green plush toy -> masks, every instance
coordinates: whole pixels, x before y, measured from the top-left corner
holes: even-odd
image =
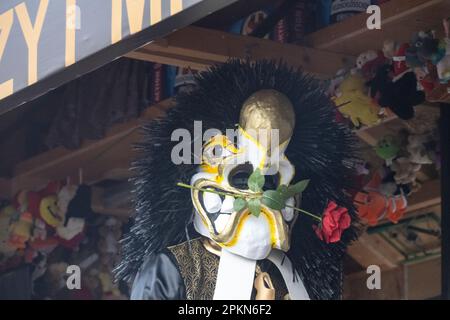
[[[400,150],[400,147],[398,142],[395,137],[394,137],[390,135],[387,135],[378,141],[376,146],[375,147],[375,151],[378,156],[383,159],[387,161],[392,161],[398,154]]]

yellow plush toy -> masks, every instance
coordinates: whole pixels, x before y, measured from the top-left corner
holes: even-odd
[[[366,94],[366,90],[363,77],[356,73],[355,74],[351,74],[340,84],[337,96],[335,100],[336,105],[341,113],[346,117],[350,118],[355,127],[359,128],[363,125],[369,126],[375,124],[380,121],[380,107],[373,102],[370,97]]]

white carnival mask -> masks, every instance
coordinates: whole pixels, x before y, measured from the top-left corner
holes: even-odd
[[[294,109],[287,97],[274,90],[261,90],[252,95],[244,104],[241,111],[237,144],[232,143],[230,139],[223,135],[214,135],[203,147],[203,157],[199,172],[192,177],[191,184],[194,188],[192,192],[192,199],[196,213],[194,220],[195,229],[204,236],[212,240],[227,251],[251,260],[260,260],[268,257],[272,249],[289,250],[290,234],[298,214],[290,207],[300,206],[298,197],[291,197],[286,200],[287,207],[280,210],[275,210],[262,204],[259,216],[252,214],[248,208],[234,210],[234,200],[243,195],[250,196],[255,193],[248,188],[248,179],[257,168],[265,177],[265,184],[262,190],[274,190],[281,185],[290,185],[296,170],[284,154],[292,134],[295,123]],[[214,192],[206,192],[201,190],[210,190]]]

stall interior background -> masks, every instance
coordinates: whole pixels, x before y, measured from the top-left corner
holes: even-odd
[[[439,296],[441,239],[440,216],[440,178],[439,103],[450,103],[450,56],[447,21],[444,13],[436,6],[406,17],[411,22],[404,27],[405,20],[400,20],[395,27],[403,26],[401,39],[378,39],[379,46],[370,46],[370,39],[328,43],[329,35],[352,27],[370,4],[378,4],[392,15],[411,9],[407,1],[333,0],[312,1],[298,0],[288,6],[284,1],[242,1],[237,5],[222,10],[198,22],[195,26],[248,37],[258,37],[290,45],[315,46],[355,57],[347,68],[336,70],[336,74],[322,79],[336,105],[336,119],[352,128],[359,139],[362,158],[356,182],[362,190],[353,195],[361,220],[361,238],[350,247],[345,260],[344,299],[429,299]],[[112,268],[120,259],[120,237],[127,231],[132,213],[131,184],[128,179],[134,174],[129,168],[134,155],[132,145],[139,140],[139,126],[145,122],[162,116],[173,103],[171,97],[179,91],[194,88],[196,70],[127,58],[122,58],[70,82],[19,108],[0,116],[0,191],[4,181],[14,179],[14,195],[0,192],[0,297],[30,299],[128,299],[130,283],[113,282]],[[66,286],[68,265],[79,265],[83,273],[81,290],[68,290]],[[381,290],[371,290],[366,287],[367,268],[374,264],[382,269]],[[354,4],[347,11],[338,6],[347,2]],[[449,14],[450,5],[442,2]]]

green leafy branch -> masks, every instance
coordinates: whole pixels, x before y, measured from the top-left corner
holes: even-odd
[[[281,210],[287,207],[299,212],[303,213],[319,221],[322,221],[320,217],[302,209],[285,204],[287,200],[292,197],[303,192],[309,184],[309,180],[302,180],[295,184],[287,186],[285,185],[281,185],[275,190],[269,190],[263,191],[263,187],[265,183],[265,177],[261,173],[260,169],[258,167],[250,176],[247,183],[249,189],[253,193],[234,193],[223,191],[219,191],[212,189],[200,188],[182,183],[177,183],[178,186],[225,196],[230,196],[234,198],[233,209],[236,211],[240,211],[248,208],[251,213],[252,214],[257,217],[260,215],[262,204],[274,210]]]

